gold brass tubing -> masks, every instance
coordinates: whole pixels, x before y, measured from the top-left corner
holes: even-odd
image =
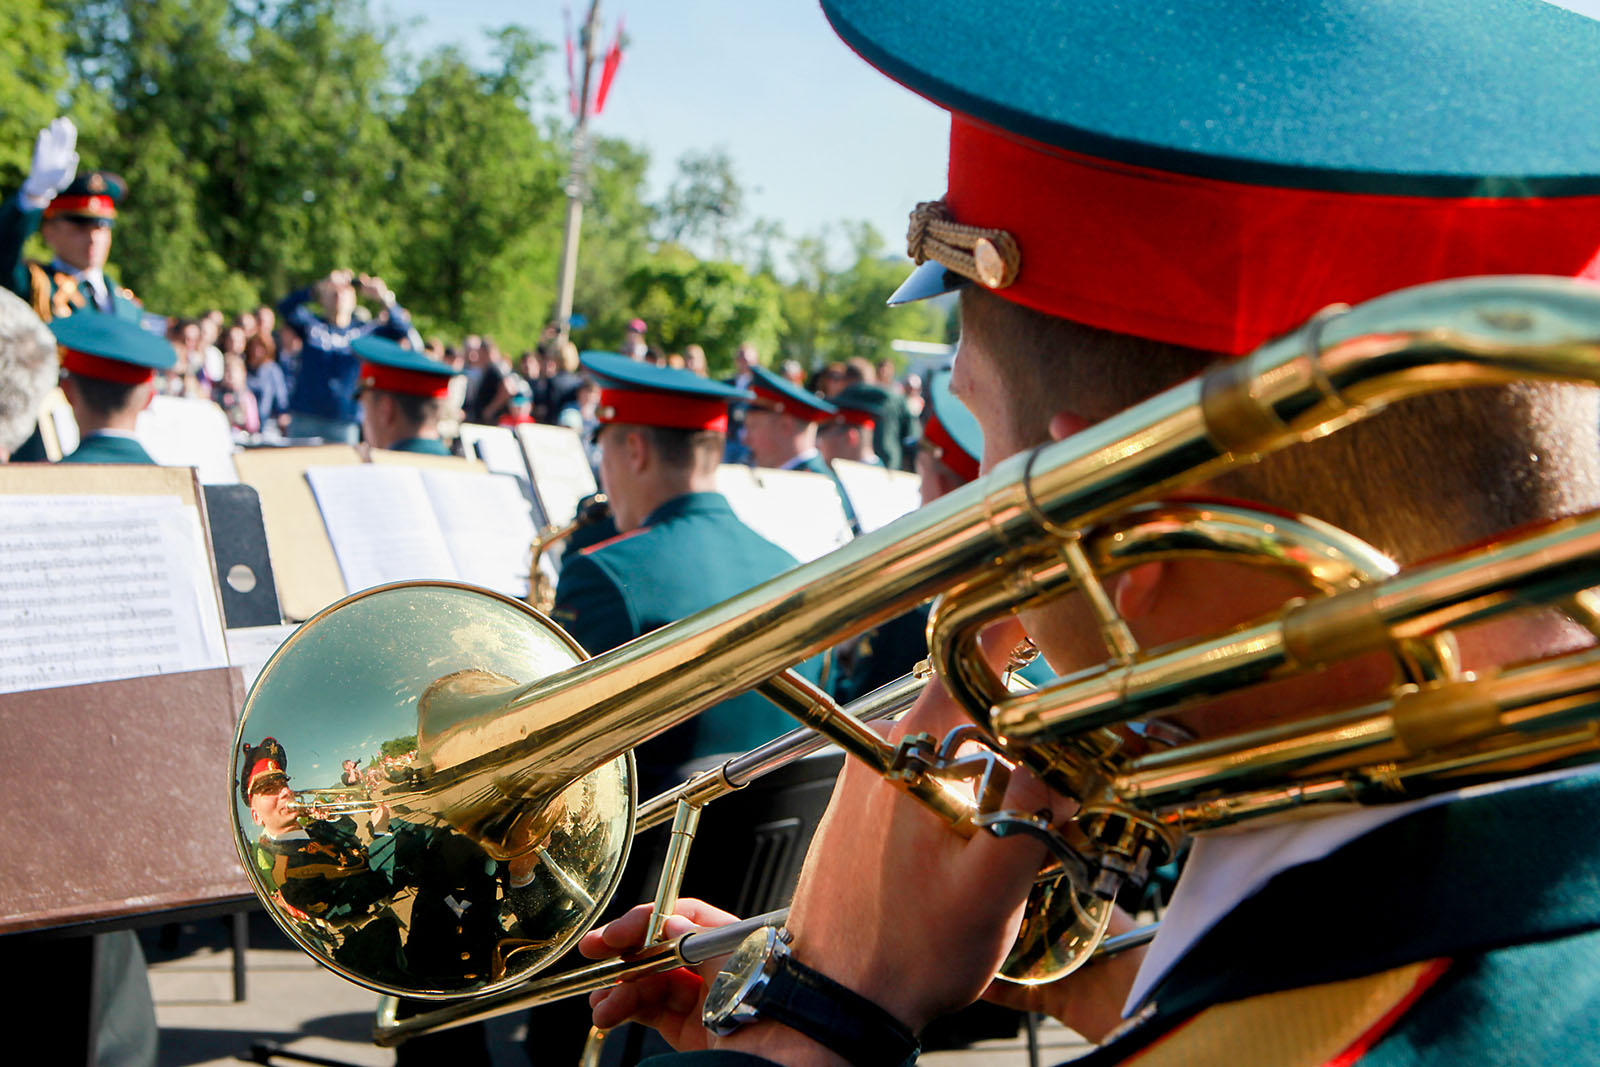
[[[659,941],[666,921],[675,911],[682,882],[702,811],[701,807],[682,799],[677,802],[667,850],[657,888],[652,914],[643,942],[648,945]]]
[[[1565,725],[1574,715],[1574,700],[1593,708],[1600,699],[1600,650],[1592,649],[1510,669],[1492,678],[1446,683],[1293,724],[1286,724],[1140,757],[1113,783],[1113,792],[1126,802],[1146,810],[1180,802],[1181,795],[1204,793],[1240,779],[1262,779],[1335,760],[1345,760],[1344,769],[1353,771],[1372,750],[1392,746],[1391,759],[1418,756],[1432,749],[1467,744],[1509,728],[1527,732]]]
[[[1116,662],[1127,663],[1138,653],[1139,647],[1125,621],[1118,613],[1097,572],[1085,553],[1080,536],[1057,542],[1057,549],[1070,574],[1073,585],[1083,594],[1093,610],[1103,639]]]
[[[1218,442],[1198,404],[1204,380],[1187,382],[1066,439],[1001,462],[986,476],[891,524],[739,596],[556,674],[516,689],[493,703],[497,714],[452,733],[431,752],[435,788],[467,787],[473,772],[525,757],[537,760],[546,792],[802,659],[901,613],[984,567],[997,555],[1037,537],[1040,518],[1077,529],[1249,460]],[[1328,425],[1419,391],[1530,377],[1594,381],[1600,371],[1592,322],[1596,296],[1578,283],[1554,278],[1437,282],[1380,298],[1322,325],[1319,354],[1309,354],[1303,330],[1269,343],[1242,361],[1209,373],[1251,379],[1247,404],[1283,422],[1285,434],[1248,443],[1262,452],[1322,434]],[[1324,381],[1338,391],[1339,404],[1329,399]],[[1516,314],[1490,314],[1497,307],[1516,308]]]
[[[896,785],[916,797],[966,837],[976,832],[974,801],[944,780],[920,775],[910,777],[891,775],[896,747],[856,720],[844,714],[830,696],[793,671],[786,671],[762,684],[760,692],[784,710],[826,736],[852,757],[860,760],[881,775],[892,778]]]
[[[717,768],[704,772],[640,805],[635,820],[635,831],[642,831],[664,823],[673,812],[680,798],[701,806],[743,788],[758,777],[776,770],[825,747],[832,742],[827,736],[807,727],[800,727],[748,752],[731,758]],[[859,698],[840,710],[861,723],[880,720],[900,713],[909,708],[926,685],[930,675],[925,671],[905,675]]]

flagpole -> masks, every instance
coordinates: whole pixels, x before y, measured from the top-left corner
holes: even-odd
[[[559,341],[568,341],[575,284],[578,246],[582,220],[582,204],[586,182],[587,156],[587,125],[590,112],[590,80],[599,23],[600,0],[592,0],[581,34],[582,51],[580,84],[577,98],[577,111],[570,149],[570,168],[565,188],[567,207],[560,275],[558,281],[558,301],[556,317],[559,330]]]

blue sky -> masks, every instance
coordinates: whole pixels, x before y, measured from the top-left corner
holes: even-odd
[[[815,3],[780,0],[602,0],[603,42],[608,43],[618,16],[625,16],[630,44],[603,114],[593,121],[594,132],[646,145],[652,156],[651,193],[658,196],[672,178],[678,157],[688,150],[726,149],[745,188],[748,215],[778,219],[792,238],[843,220],[867,220],[877,227],[892,248],[902,245],[908,212],[916,202],[943,194],[948,130],[946,113],[880,75],[835,36]],[[412,27],[409,36],[416,51],[454,42],[478,58],[487,56],[482,30],[515,23],[557,46],[563,38],[563,4],[552,0],[516,4],[492,0],[373,0],[373,10]],[[550,58],[547,83],[565,90],[565,62],[559,50]],[[587,0],[570,4],[574,21],[587,10]]]

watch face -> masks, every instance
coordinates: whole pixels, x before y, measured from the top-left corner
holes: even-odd
[[[754,1018],[759,1002],[759,991],[768,976],[767,965],[779,940],[776,930],[770,926],[752,932],[743,940],[713,980],[707,994],[703,1011],[703,1025],[719,1033],[729,1032]]]

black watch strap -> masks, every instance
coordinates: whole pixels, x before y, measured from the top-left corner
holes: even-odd
[[[786,953],[763,993],[758,1011],[762,1017],[777,1021],[821,1043],[858,1067],[898,1067],[913,1060],[921,1049],[915,1034],[895,1017],[871,1001],[795,960]]]

